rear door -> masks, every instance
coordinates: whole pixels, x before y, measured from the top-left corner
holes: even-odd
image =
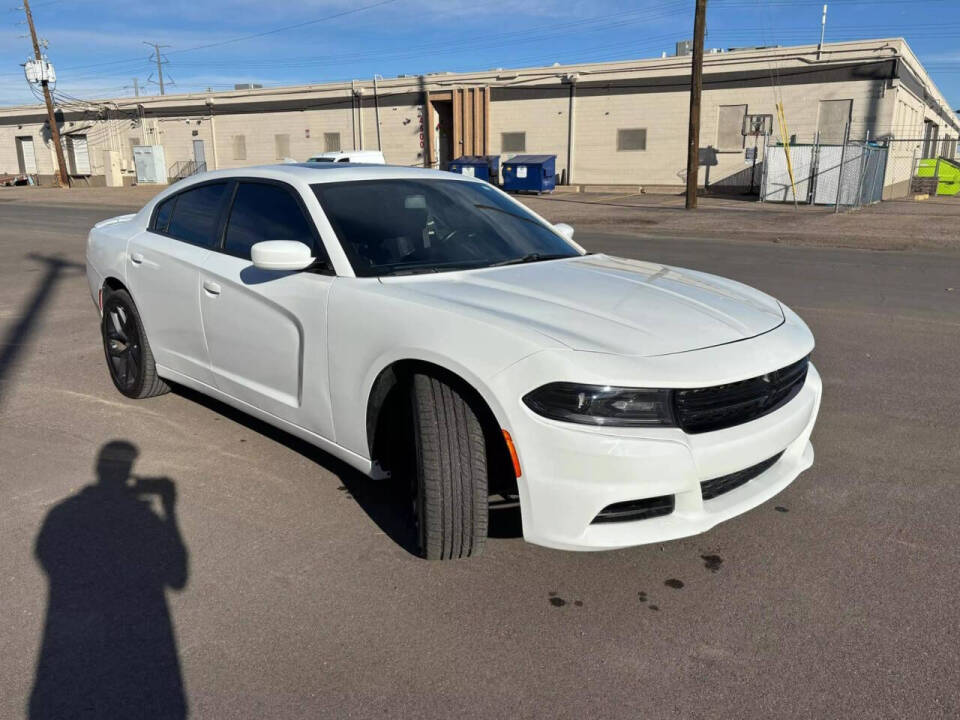
[[[158,204],[147,230],[131,239],[128,244],[127,279],[144,324],[157,363],[164,368],[210,386],[214,383],[204,339],[200,311],[200,269],[212,248],[219,243],[219,230],[227,198],[228,182],[220,181],[192,186]]]
[[[222,248],[206,257],[201,274],[201,302],[202,319],[216,385],[227,394],[332,440],[333,434],[327,377],[326,313],[329,290],[334,278],[326,266],[296,272],[259,270],[252,265],[250,249],[256,242],[271,240],[295,240],[310,245],[315,257],[326,258],[321,240],[297,190],[283,182],[251,179],[236,182],[223,234]]]

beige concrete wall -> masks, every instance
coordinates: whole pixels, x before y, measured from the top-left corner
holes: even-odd
[[[688,99],[687,91],[653,92],[581,87],[576,90],[573,182],[580,183],[611,183],[663,185],[681,185],[685,183]],[[813,143],[818,128],[819,100],[852,100],[851,137],[862,140],[868,130],[873,138],[890,124],[886,118],[895,106],[882,81],[862,81],[780,86],[789,132],[799,142]],[[568,98],[561,92],[548,96],[535,90],[521,95],[494,89],[491,110],[491,148],[499,153],[501,132],[526,131],[527,152],[556,154],[558,170],[567,166]],[[718,148],[718,117],[722,105],[746,105],[747,114],[775,114],[773,90],[768,86],[704,90],[702,105],[700,147],[716,147],[718,165],[709,169],[712,184],[748,169],[744,150],[754,142],[749,138],[734,148]],[[646,150],[617,151],[617,130],[645,127],[647,134]],[[700,183],[706,180],[705,167],[700,170]]]
[[[526,146],[523,154],[557,154],[556,169],[558,173],[567,168],[567,154],[569,89],[562,87],[536,90],[501,89],[496,87],[492,90],[490,108],[490,129],[489,146],[491,154],[502,154],[502,133],[524,132]]]

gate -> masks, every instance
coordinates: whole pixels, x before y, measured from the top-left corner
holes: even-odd
[[[849,142],[841,145],[815,144],[790,146],[790,158],[792,163],[798,203],[826,205],[833,205],[839,208],[856,208],[882,200],[888,148],[873,143]],[[786,150],[781,144],[765,147],[764,177],[760,201],[793,202],[794,198],[786,161]]]

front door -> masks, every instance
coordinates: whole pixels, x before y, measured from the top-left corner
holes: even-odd
[[[35,175],[37,172],[36,158],[33,137],[29,136],[16,137],[16,147],[19,170],[20,174],[27,175]]]
[[[200,313],[200,268],[219,240],[218,231],[221,213],[227,196],[228,182],[218,182],[194,186],[165,200],[159,205],[149,229],[130,239],[127,250],[127,280],[139,311],[158,366],[210,386],[214,383],[204,339]]]
[[[204,331],[216,385],[224,393],[333,441],[334,437],[327,379],[326,308],[333,276],[309,270],[297,272],[267,271],[253,267],[249,249],[257,242],[269,240],[297,240],[309,245],[316,256],[325,257],[322,244],[296,190],[282,183],[259,180],[239,181],[226,223],[222,251],[209,254],[201,272],[200,301]]]
[[[206,171],[205,149],[203,140],[193,140],[193,147],[194,159],[198,171]]]

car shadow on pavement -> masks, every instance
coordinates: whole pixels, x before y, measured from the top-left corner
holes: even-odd
[[[101,447],[96,466],[98,480],[57,504],[47,513],[35,543],[35,557],[49,579],[49,592],[46,618],[28,711],[31,720],[54,718],[186,718],[187,708],[176,641],[166,597],[166,589],[183,590],[188,580],[188,552],[176,523],[176,485],[168,478],[135,476],[131,471],[139,451],[134,444],[116,439]]]
[[[377,526],[383,532],[398,545],[412,555],[419,556],[411,503],[405,484],[383,480],[373,480],[335,457],[303,440],[259,420],[220,401],[180,385],[171,384],[171,389],[175,394],[199,404],[249,429],[291,449],[314,462],[336,476],[342,484],[340,490],[349,494]]]

